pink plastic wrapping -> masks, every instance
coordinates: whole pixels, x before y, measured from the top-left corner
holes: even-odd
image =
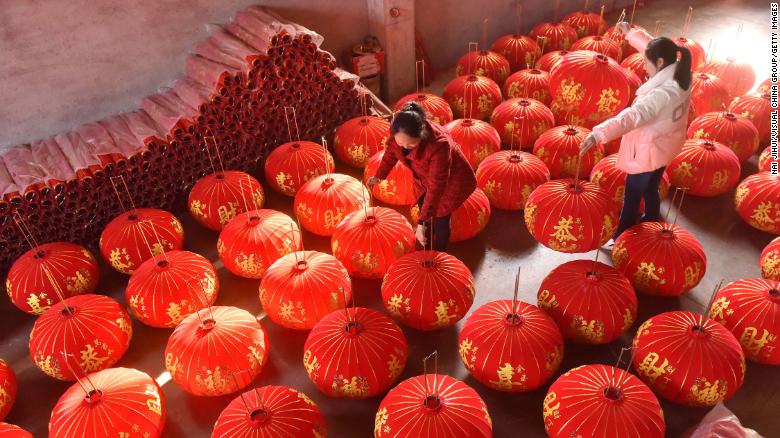
[[[223,75],[235,74],[237,70],[227,65],[207,59],[197,55],[192,54],[187,56],[185,63],[185,74],[187,78],[194,82],[199,83],[210,89],[217,89],[221,84]]]
[[[2,158],[7,170],[17,187],[25,190],[30,186],[37,184],[45,184],[45,174],[37,164],[34,159],[29,145],[20,145],[9,149],[3,153]]]
[[[683,434],[680,438],[764,438],[754,430],[743,427],[738,417],[721,403],[718,403],[695,427]]]
[[[321,35],[307,28],[296,23],[291,22],[272,12],[258,5],[253,5],[244,10],[253,15],[259,23],[271,29],[273,33],[278,33],[284,31],[294,37],[301,35],[308,35],[316,46],[320,47],[325,38]]]
[[[211,100],[213,90],[210,90],[198,83],[185,79],[178,79],[172,84],[172,88],[176,95],[189,106],[195,108],[199,108],[199,106]]]
[[[74,132],[60,133],[54,137],[61,151],[68,161],[72,169],[77,173],[81,170],[87,169],[91,166],[100,164],[99,159],[93,154],[90,146],[82,140],[78,133]]]
[[[121,116],[125,121],[130,131],[140,143],[147,145],[151,142],[157,140],[164,140],[167,138],[167,134],[143,109],[132,112],[123,114]]]
[[[75,172],[54,138],[50,138],[40,141],[33,142],[30,146],[33,160],[36,162],[44,174],[44,177],[47,182],[53,180],[65,182],[76,177]]]
[[[198,114],[198,110],[188,105],[170,89],[169,89],[160,94],[145,97],[142,101],[142,106],[145,112],[165,131],[170,132],[177,123],[182,119],[191,119]]]
[[[128,127],[121,115],[118,115],[98,122],[109,134],[117,147],[125,157],[130,157],[134,155],[145,148],[144,143],[137,140]]]
[[[232,35],[220,25],[207,25],[207,29],[210,35],[208,39],[212,40],[212,44],[217,47],[223,52],[237,59],[241,59],[247,64],[258,55],[258,51],[244,42]]]
[[[194,52],[195,54],[207,59],[230,67],[230,73],[234,74],[240,71],[247,71],[249,67],[244,59],[224,52],[216,43],[212,38],[206,38],[197,45]]]
[[[0,158],[0,195],[4,196],[9,193],[19,192],[19,188],[15,183],[12,177],[8,171],[3,160]]]
[[[233,22],[226,26],[226,30],[249,45],[257,49],[259,54],[266,54],[271,42],[271,38],[276,35],[277,31],[262,21],[253,12],[246,10],[237,12],[233,19]]]
[[[102,126],[97,123],[88,123],[77,128],[76,131],[84,142],[88,144],[89,149],[95,157],[108,156],[112,155],[112,154],[124,156],[123,154],[114,142],[111,136]]]

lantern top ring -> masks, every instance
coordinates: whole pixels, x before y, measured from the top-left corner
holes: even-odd
[[[85,401],[89,404],[94,404],[100,402],[102,398],[102,393],[103,392],[98,389],[91,389],[85,396]]]
[[[522,325],[523,321],[523,320],[522,316],[515,312],[511,312],[506,315],[505,320],[504,320],[507,325],[514,326],[518,326]]]
[[[603,389],[603,394],[605,398],[611,401],[618,401],[622,399],[623,395],[622,391],[618,388],[614,386],[610,385]]]
[[[438,411],[441,407],[441,399],[436,395],[428,395],[423,401],[423,407],[431,411]]]
[[[691,335],[696,338],[702,338],[708,336],[708,332],[703,326],[696,324],[698,325],[693,325],[690,330]]]
[[[253,422],[255,426],[259,426],[267,422],[270,416],[267,410],[263,408],[259,408],[254,410],[250,414],[250,418],[252,422]]]
[[[773,288],[769,290],[768,290],[767,294],[771,300],[777,303],[780,303],[780,292],[777,288]]]

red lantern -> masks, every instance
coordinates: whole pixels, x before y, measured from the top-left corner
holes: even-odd
[[[697,116],[707,113],[720,111],[726,107],[730,100],[729,90],[725,81],[711,74],[703,73],[695,73],[693,77],[690,96],[691,104]]]
[[[511,71],[515,72],[532,64],[543,54],[535,41],[531,38],[527,36],[518,34],[509,34],[499,37],[493,44],[490,50],[496,52],[502,56],[509,62]]]
[[[615,154],[617,154],[619,151],[622,139],[622,137],[621,137],[607,143],[603,145],[605,149],[605,153],[607,156]]]
[[[623,34],[617,32],[615,26],[611,26],[613,27],[608,28],[604,35],[606,37],[619,44],[621,47],[622,56],[626,57],[632,54],[637,53],[637,51],[628,41]],[[647,30],[635,24],[631,24],[631,29],[635,30],[640,29],[647,32]]]
[[[434,330],[451,326],[461,319],[472,305],[475,293],[473,276],[467,267],[460,260],[444,252],[432,251],[416,251],[399,258],[389,269],[383,281],[381,290],[383,303],[390,314],[406,325],[419,330]]]
[[[630,80],[624,69],[614,60],[595,52],[583,50],[569,53],[551,72],[550,89],[554,99],[551,108],[557,120],[591,129],[596,125],[617,114],[628,105],[632,88]]]
[[[307,330],[313,328],[315,324],[333,311],[343,308],[352,295],[351,279],[346,269],[335,257],[325,253],[314,251],[300,251],[282,257],[271,265],[263,276],[259,291],[259,296],[263,309],[274,322],[286,328]]]
[[[146,260],[165,251],[178,250],[182,249],[184,240],[184,233],[182,225],[174,215],[164,210],[145,208],[141,208],[128,211],[118,216],[108,223],[101,235],[100,242],[101,254],[111,267],[124,274],[131,274]]]
[[[773,159],[771,153],[771,147],[767,146],[764,150],[759,156],[758,161],[758,172],[770,172],[772,169],[772,163],[778,163],[778,160]],[[777,168],[778,164],[775,164],[775,168]]]
[[[360,399],[373,397],[387,390],[398,378],[404,369],[408,354],[408,346],[403,332],[390,318],[378,311],[366,308],[351,308],[344,311],[340,310],[334,311],[317,323],[310,333],[305,343],[303,361],[307,374],[321,392],[333,397]]]
[[[761,82],[757,88],[756,93],[760,95],[770,94],[771,92],[771,87],[773,83],[771,78],[768,78]]]
[[[49,438],[128,436],[157,438],[161,436],[166,417],[165,396],[157,383],[147,374],[135,369],[127,368],[112,368],[88,374],[83,383],[74,384],[60,397],[53,410],[49,423]],[[85,397],[84,388],[90,391]]]
[[[32,434],[18,426],[8,423],[0,422],[0,438],[34,438]]]
[[[99,270],[96,260],[90,252],[81,246],[67,242],[53,242],[36,246],[25,253],[14,262],[9,271],[6,280],[6,290],[13,304],[25,312],[32,314],[41,314],[53,305],[60,301],[60,294],[65,298],[75,295],[94,292],[99,280]]]
[[[700,243],[690,232],[676,225],[659,222],[643,222],[628,229],[618,237],[612,252],[613,265],[629,279],[636,290],[652,295],[667,296],[678,296],[695,287],[704,275],[706,270],[706,256]]]
[[[757,130],[748,119],[730,112],[710,112],[697,117],[688,127],[687,136],[694,139],[709,139],[720,143],[733,150],[741,162],[751,157],[758,149],[759,139]]]
[[[627,173],[621,170],[616,167],[617,158],[617,154],[612,154],[605,157],[594,166],[590,174],[590,182],[600,187],[605,190],[611,199],[621,208],[623,204]],[[659,188],[659,194],[662,199],[666,198],[670,187],[670,182],[668,174],[664,172]],[[643,209],[644,201],[640,202],[640,209]]]
[[[524,98],[512,98],[503,102],[495,108],[490,119],[491,124],[498,132],[502,142],[516,148],[531,148],[536,140],[541,134],[555,125],[555,119],[551,110],[537,100]]]
[[[254,390],[250,390],[232,400],[220,414],[215,424],[211,437],[215,438],[256,437],[284,437],[321,438],[326,436],[326,426],[325,419],[316,405],[307,395],[287,386],[266,386]]]
[[[575,181],[568,178],[544,183],[532,192],[525,206],[524,217],[527,228],[537,241],[554,250],[569,253],[587,252],[597,248],[611,238],[615,231],[618,218],[615,205],[609,198],[607,193],[594,184],[584,181]]]
[[[501,148],[501,140],[498,133],[495,128],[486,122],[480,120],[467,118],[454,120],[445,126],[445,130],[450,134],[453,140],[464,154],[472,167],[476,169],[481,161],[487,156],[500,150]]]
[[[14,403],[17,392],[17,382],[15,374],[9,364],[2,359],[0,359],[0,421],[2,421],[9,413]]]
[[[427,113],[428,119],[439,125],[445,125],[453,120],[453,113],[448,102],[441,97],[427,93],[413,93],[405,96],[397,101],[393,108],[394,111],[400,111],[406,102],[413,101],[419,103]]]
[[[265,331],[255,317],[245,310],[235,307],[216,306],[198,311],[184,318],[169,337],[165,352],[165,365],[174,382],[187,392],[199,396],[220,396],[238,391],[249,385],[261,372],[268,358],[268,340]]]
[[[630,55],[623,58],[621,65],[624,69],[628,70],[635,74],[640,80],[642,82],[647,81],[648,77],[644,67],[645,57],[643,53],[635,53]]]
[[[552,97],[549,90],[550,75],[549,72],[534,68],[520,70],[510,75],[504,84],[503,91],[504,96],[508,99],[513,98],[525,98],[527,97],[540,102],[546,106],[550,105],[552,101]]]
[[[287,196],[294,196],[302,185],[314,177],[325,174],[327,170],[335,167],[332,155],[321,145],[307,141],[296,141],[281,144],[270,153],[266,159],[264,167],[265,178],[267,182],[274,190]]]
[[[334,149],[338,158],[351,166],[361,168],[365,167],[369,158],[379,151],[385,149],[390,131],[390,123],[386,120],[379,117],[369,116],[360,116],[348,120],[336,128],[334,140]]]
[[[454,243],[470,239],[474,237],[484,230],[488,223],[491,215],[490,202],[484,192],[477,188],[462,205],[455,209],[450,219],[451,231],[449,239],[449,243]],[[415,204],[409,209],[413,227],[418,224],[419,210],[419,206]]]
[[[522,210],[529,196],[537,187],[550,180],[550,173],[545,164],[535,156],[529,153],[520,151],[500,151],[489,156],[482,162],[477,170],[476,175],[478,186],[484,193],[493,207],[506,210]]]
[[[585,11],[577,11],[566,15],[562,21],[563,23],[567,24],[575,30],[579,38],[581,38],[592,35],[599,35],[603,33],[607,26],[606,21],[598,14]]]
[[[375,419],[374,438],[406,438],[429,437],[465,438],[492,438],[492,422],[484,402],[475,390],[461,381],[446,375],[436,374],[426,374],[407,379],[388,392],[380,404]]]
[[[773,365],[780,365],[780,351],[777,347],[780,330],[780,282],[762,278],[742,279],[730,283],[717,293],[708,313],[710,317],[727,328],[739,341],[747,358],[762,364]]]
[[[513,309],[513,300],[490,301],[473,312],[463,326],[458,338],[459,354],[464,365],[479,382],[491,389],[509,392],[520,392],[531,391],[545,384],[556,372],[563,358],[564,343],[560,331],[551,318],[535,306],[518,301]]]
[[[331,236],[344,217],[352,212],[363,208],[370,198],[370,193],[360,181],[348,175],[334,173],[330,173],[312,179],[301,187],[295,197],[294,204],[294,210],[297,217],[304,229],[317,235],[324,236]]]
[[[706,58],[706,54],[704,48],[697,42],[689,38],[681,36],[674,39],[674,41],[678,46],[687,48],[690,51],[692,59],[691,66],[692,70],[699,70],[699,67],[705,62]]]
[[[132,335],[132,325],[128,314],[117,302],[110,298],[102,295],[85,294],[68,298],[54,305],[37,319],[30,334],[29,347],[30,357],[37,367],[47,375],[60,380],[75,380],[79,372],[93,372],[112,367],[127,351]],[[73,359],[67,359],[62,354],[73,355]]]
[[[188,199],[189,210],[194,219],[203,226],[215,231],[221,231],[224,226],[238,214],[248,210],[262,208],[265,198],[263,189],[259,182],[247,173],[233,170],[227,170],[210,174],[200,179],[191,189]]]
[[[270,265],[282,256],[302,249],[301,233],[292,218],[278,211],[267,209],[261,209],[242,213],[228,223],[220,234],[217,243],[217,251],[226,268],[232,273],[241,277],[259,279]]]
[[[547,130],[539,136],[534,145],[533,151],[536,156],[545,163],[550,172],[552,178],[567,178],[574,177],[579,172],[584,175],[589,174],[595,164],[604,157],[604,145],[598,144],[583,155],[580,155],[580,145],[584,139],[591,131],[585,128],[571,125],[561,125]]]
[[[760,142],[765,144],[770,142],[770,137],[771,131],[770,126],[770,122],[772,110],[769,93],[759,95],[749,95],[739,96],[733,99],[728,108],[728,111],[739,115],[746,118],[753,123],[757,130]]]
[[[755,72],[751,64],[743,61],[737,61],[731,57],[727,57],[726,61],[716,60],[711,60],[702,64],[700,71],[712,74],[724,80],[728,87],[731,96],[738,96],[746,94],[749,90],[753,88],[756,78]]]
[[[538,306],[552,317],[566,338],[575,342],[587,344],[606,344],[616,339],[628,330],[636,319],[637,311],[637,297],[627,278],[617,270],[608,265],[590,260],[575,260],[563,264],[552,270],[541,283],[537,296]]]
[[[558,65],[564,56],[570,53],[569,51],[564,50],[560,51],[553,51],[545,53],[536,63],[535,68],[548,72],[551,72],[554,67]]]
[[[357,278],[374,279],[382,278],[391,264],[398,258],[410,252],[415,250],[416,240],[414,231],[406,218],[396,211],[385,207],[370,207],[366,210],[357,210],[347,215],[336,228],[332,236],[331,245],[333,254],[346,268],[350,275]]]
[[[780,234],[780,176],[766,172],[762,172],[747,177],[738,185],[735,195],[735,203],[736,209],[742,219],[754,228],[774,234]]]
[[[491,79],[498,84],[503,84],[510,73],[510,66],[509,61],[499,54],[495,52],[486,50],[473,50],[463,55],[459,60],[456,66],[456,76],[473,75],[483,76]]]
[[[551,23],[547,22],[536,25],[530,32],[530,36],[536,39],[545,38],[545,43],[543,46],[544,53],[560,50],[568,50],[571,46],[578,38],[576,30],[567,24],[563,23]]]
[[[618,62],[622,60],[621,45],[610,38],[599,35],[582,37],[573,43],[570,49],[571,51],[580,50],[587,50],[603,54]]]
[[[375,198],[387,204],[394,205],[411,205],[417,201],[414,188],[414,179],[412,171],[401,162],[399,160],[391,170],[387,177],[375,185],[372,189],[372,193]],[[373,155],[369,160],[364,171],[364,183],[367,183],[368,179],[375,175],[381,163],[385,151],[380,151]]]
[[[216,271],[211,263],[201,255],[187,251],[171,251],[153,257],[144,262],[131,276],[126,289],[126,299],[129,310],[140,322],[153,327],[166,328],[175,327],[184,318],[194,312],[214,303],[218,295],[219,283]]]
[[[665,425],[663,412],[655,395],[641,380],[624,370],[605,365],[598,364],[581,366],[568,371],[558,378],[550,387],[544,400],[543,414],[546,432],[550,438],[589,437],[624,437],[633,436],[645,438],[663,438],[665,434]]]
[[[675,403],[696,407],[713,406],[731,397],[742,385],[746,366],[744,354],[738,341],[725,327],[707,317],[686,311],[671,311],[654,316],[641,325],[633,341],[633,365],[639,376],[658,394]]]
[[[760,256],[759,262],[763,278],[772,279],[770,280],[780,281],[780,237],[777,237],[770,242],[763,250]]]
[[[733,189],[739,181],[741,169],[739,159],[733,151],[720,143],[707,140],[694,140],[686,141],[681,151],[670,163],[667,167],[673,185],[687,189],[690,195],[711,197],[720,195]]]
[[[443,93],[444,98],[452,109],[456,118],[463,118],[467,117],[485,120],[489,118],[495,108],[502,100],[500,88],[497,83],[487,77],[474,75],[460,76],[447,83]]]

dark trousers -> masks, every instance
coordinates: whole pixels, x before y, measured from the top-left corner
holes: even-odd
[[[428,221],[421,222],[425,227],[425,231],[427,242],[426,249],[432,249],[438,251],[446,251],[446,250],[451,232],[451,226],[450,224],[451,214],[440,217],[435,217]],[[417,204],[421,212],[425,196],[424,193],[419,199]]]
[[[642,222],[660,221],[660,200],[659,187],[665,168],[666,167],[662,167],[654,171],[627,175],[624,197],[624,201],[619,223],[617,230],[613,237],[615,239],[627,229],[636,224],[638,218],[640,203],[644,198],[644,208],[645,212],[641,219]]]

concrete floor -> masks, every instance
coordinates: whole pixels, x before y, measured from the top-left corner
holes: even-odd
[[[717,282],[759,276],[758,255],[773,236],[748,227],[733,210],[733,192],[714,199],[687,197],[678,224],[693,232],[703,244],[708,258],[707,275],[693,291],[679,298],[663,299],[639,295],[639,318],[633,330],[644,320],[660,312],[676,309],[700,311]],[[515,267],[522,263],[521,299],[535,304],[537,287],[550,270],[564,262],[580,258],[593,258],[595,254],[568,255],[552,251],[536,243],[525,228],[521,212],[493,211],[487,230],[475,239],[451,246],[450,252],[465,262],[476,278],[477,294],[472,310],[491,300],[511,297]],[[403,328],[410,343],[410,356],[401,380],[422,373],[422,358],[438,348],[440,372],[462,379],[477,390],[486,402],[493,420],[495,437],[545,437],[541,408],[547,386],[525,394],[506,394],[488,390],[468,375],[457,354],[457,337],[459,326],[427,334]],[[255,382],[259,385],[289,385],[307,393],[318,405],[327,419],[329,437],[370,437],[375,411],[382,397],[361,401],[333,400],[321,394],[308,379],[301,364],[303,346],[307,333],[284,330],[266,318],[261,321],[270,338],[270,359],[263,373]],[[48,378],[35,368],[28,356],[27,343],[34,318],[22,314],[3,298],[0,302],[0,355],[10,362],[16,372],[20,389],[15,406],[6,421],[26,427],[37,437],[45,437],[50,413],[59,396],[70,384]],[[749,46],[759,82],[768,76],[768,59],[763,50],[768,47],[768,4],[763,2],[697,2],[689,35],[706,43],[711,34],[724,41],[735,35],[737,23],[744,23],[743,42],[748,35],[758,35]],[[767,437],[780,437],[777,368],[749,363],[745,382],[741,390],[726,404],[742,422]],[[213,398],[190,397],[171,382],[163,383],[168,413],[165,437],[208,437],[219,413],[235,395]],[[198,252],[217,264],[221,285],[217,305],[234,305],[263,316],[258,297],[258,281],[241,279],[226,271],[216,255],[216,233],[199,228],[185,211],[176,213],[185,225],[187,250]],[[138,368],[165,382],[163,351],[171,330],[154,329],[135,322],[132,346],[118,365]],[[629,345],[633,332],[606,346],[594,347],[567,343],[561,373],[575,366],[590,363],[614,364],[621,347]],[[636,22],[652,30],[657,19],[665,21],[664,32],[678,34],[687,5],[673,0],[659,0],[638,11]],[[682,407],[662,401],[669,436],[675,437],[700,420],[708,410]],[[379,281],[353,281],[357,304],[382,310]],[[127,279],[101,262],[101,291],[124,303],[124,289]],[[292,200],[270,192],[265,207],[291,213]],[[303,240],[307,249],[329,251],[329,240],[306,233]],[[743,177],[756,171],[755,156],[743,167]],[[444,71],[437,86],[441,87],[449,78]],[[339,171],[355,174],[340,164]]]

